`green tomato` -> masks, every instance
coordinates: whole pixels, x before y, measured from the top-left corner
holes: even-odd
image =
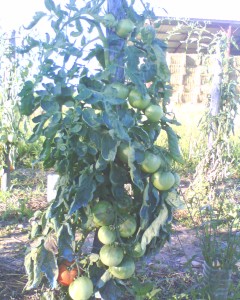
[[[105,91],[108,93],[109,91],[109,94],[112,93],[118,98],[125,99],[128,97],[129,91],[128,87],[125,85],[119,82],[114,82],[106,87]]]
[[[103,226],[110,225],[113,223],[114,219],[114,211],[113,207],[110,202],[104,201],[100,201],[92,208],[93,220],[94,224],[98,227]]]
[[[114,27],[116,21],[115,17],[111,14],[106,14],[105,16],[104,14],[103,20],[103,24],[107,27]]]
[[[74,300],[87,300],[92,296],[93,292],[93,285],[92,280],[85,276],[81,276],[83,277],[79,277],[72,282],[69,287],[68,290],[70,297]]]
[[[175,181],[174,175],[170,172],[164,172],[160,170],[156,172],[152,175],[151,180],[155,188],[156,187],[158,190],[163,191],[170,189],[173,185],[174,185]]]
[[[149,121],[152,122],[159,122],[159,121],[164,115],[164,113],[162,109],[159,105],[152,105],[148,106],[145,110],[145,114]]]
[[[135,264],[133,259],[129,257],[124,257],[124,258],[121,263],[117,266],[110,267],[109,270],[112,275],[117,278],[122,280],[130,278],[134,273],[135,271]]]
[[[128,144],[123,143],[121,144],[120,144],[117,151],[117,155],[120,160],[125,163],[128,163],[128,158],[130,149]]]
[[[103,264],[110,267],[119,265],[123,259],[124,255],[123,250],[121,247],[113,245],[105,245],[100,249],[99,256],[100,254],[100,259]]]
[[[135,26],[133,22],[129,19],[121,19],[118,23],[116,29],[116,33],[119,37],[123,38],[127,38],[130,33],[134,30]]]
[[[142,110],[148,107],[151,99],[149,95],[146,95],[144,98],[141,94],[137,89],[132,89],[129,94],[128,99],[131,106],[135,108],[142,109]]]
[[[131,253],[131,257],[132,256],[136,258],[139,258],[143,256],[145,254],[145,250],[143,248],[142,250],[141,243],[139,242],[137,242],[133,248]]]
[[[112,229],[108,226],[102,226],[98,231],[98,238],[100,242],[106,245],[111,244],[114,242],[115,242],[116,238],[116,234],[115,230]]]
[[[119,222],[119,233],[121,237],[126,238],[131,237],[135,232],[137,228],[137,223],[135,217],[134,217],[130,215],[126,215],[119,218],[121,218]]]
[[[156,172],[159,168],[161,166],[162,162],[161,158],[155,154],[152,153],[148,151],[146,151],[144,155],[144,159],[142,163],[141,162],[141,167],[142,171],[146,172],[147,173],[152,173]]]

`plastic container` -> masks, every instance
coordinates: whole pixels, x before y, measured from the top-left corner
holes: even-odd
[[[211,267],[205,262],[204,261],[203,270],[203,277],[204,285],[207,291],[211,297],[211,300],[227,300],[229,287],[230,286],[232,270],[228,269],[219,269]]]

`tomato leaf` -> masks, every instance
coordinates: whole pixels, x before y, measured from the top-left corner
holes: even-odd
[[[89,126],[93,128],[96,127],[98,127],[100,124],[99,120],[94,110],[95,109],[88,108],[86,109],[84,109],[82,113],[82,117],[84,122]]]
[[[102,138],[101,149],[101,154],[104,160],[109,161],[114,161],[117,152],[117,148],[120,142],[116,139],[114,139],[108,134],[104,134]]]
[[[151,224],[145,231],[142,236],[141,241],[141,245],[142,249],[146,250],[147,245],[149,245],[153,239],[159,236],[160,231],[161,227],[163,227],[167,221],[168,219],[168,215],[169,213],[167,208],[165,204],[163,204],[161,209],[158,215]]]
[[[108,162],[107,161],[103,159],[103,158],[101,154],[96,162],[96,165],[95,163],[96,170],[102,171],[106,169],[108,165]]]
[[[55,5],[53,0],[45,0],[44,3],[46,8],[50,11],[55,11],[56,9]]]
[[[45,15],[46,17],[46,13],[42,12],[36,12],[31,23],[26,27],[23,27],[28,30],[33,28]]]
[[[146,228],[149,224],[149,220],[151,220],[155,209],[159,204],[160,199],[158,190],[156,188],[155,189],[151,183],[147,183],[147,184],[145,187],[143,194],[143,202],[140,211],[139,216],[140,214],[140,226],[142,229],[146,229]]]
[[[64,223],[60,228],[57,234],[58,242],[59,253],[59,257],[62,257],[67,260],[71,262],[74,258],[74,247],[75,249],[74,236],[72,230],[69,224],[68,223]]]
[[[76,193],[73,201],[70,207],[69,213],[70,215],[74,213],[74,212],[82,207],[85,207],[93,198],[94,191],[96,190],[96,183],[94,179],[93,178],[93,174],[91,174],[83,173],[79,178],[79,182],[77,187],[76,189]]]
[[[170,126],[166,126],[163,128],[166,132],[168,137],[168,145],[170,154],[173,159],[177,162],[183,164],[184,162],[180,149],[178,141],[179,139],[178,135],[176,134]]]
[[[130,174],[132,182],[133,182],[142,192],[144,188],[144,184],[142,178],[142,174],[139,165],[134,161],[136,160],[135,155],[135,151],[133,147],[130,147],[128,159],[128,165],[130,169]]]
[[[156,58],[157,72],[158,77],[164,82],[169,82],[170,80],[170,72],[166,62],[166,57],[165,52],[162,48],[157,42],[156,42],[152,44],[152,48],[154,52]]]
[[[54,254],[50,251],[46,250],[42,243],[39,247],[35,248],[32,249],[30,253],[26,256],[25,261],[25,266],[26,270],[29,275],[29,279],[25,289],[29,290],[35,288],[37,288],[41,281],[43,275],[47,275],[46,276],[52,288],[56,288],[57,284],[58,271],[57,260]]]
[[[106,283],[100,291],[101,297],[102,300],[115,300],[120,299],[121,295],[122,297],[123,292],[115,283],[111,278],[110,280],[106,282]]]
[[[145,143],[147,148],[151,146],[151,142],[148,134],[144,129],[138,126],[132,126],[134,127],[130,128],[129,133],[131,136],[140,142],[144,142]]]
[[[167,203],[171,206],[176,209],[183,209],[185,206],[184,202],[180,197],[180,195],[176,189],[171,189],[170,191],[166,192],[164,192],[162,196],[166,203]]]
[[[110,180],[113,185],[124,185],[124,184],[126,181],[127,175],[128,177],[128,172],[123,168],[114,163],[111,164],[110,175]]]
[[[42,129],[43,129],[45,122],[46,124],[47,119],[45,119],[42,121],[33,128],[33,132],[34,132],[29,139],[28,142],[31,143],[35,142],[42,134]]]

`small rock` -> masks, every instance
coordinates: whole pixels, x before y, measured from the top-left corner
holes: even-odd
[[[192,267],[197,268],[201,267],[202,265],[202,263],[198,261],[194,261],[196,260],[192,261],[191,265],[192,263]]]

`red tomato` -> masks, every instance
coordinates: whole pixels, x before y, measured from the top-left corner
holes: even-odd
[[[74,266],[74,262],[70,262],[66,260],[65,260],[61,262],[59,266],[59,270],[58,281],[61,285],[65,286],[69,286],[74,280],[77,276],[78,275],[78,271],[75,265]]]

